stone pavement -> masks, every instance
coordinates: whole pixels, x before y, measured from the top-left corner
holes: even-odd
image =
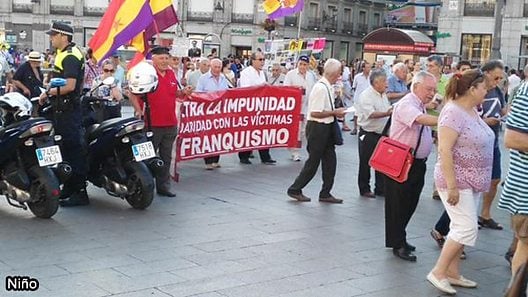
[[[428,233],[443,210],[441,203],[430,198],[433,160],[429,159],[426,186],[417,210],[409,226],[409,241],[417,246],[417,263],[410,263],[396,258],[384,246],[384,198],[366,199],[359,197],[356,183],[358,162],[356,138],[346,134],[345,145],[337,149],[338,165],[334,195],[346,199],[343,205],[326,205],[315,201],[300,204],[288,198],[284,193],[303,165],[290,161],[286,149],[273,149],[272,156],[279,161],[276,166],[261,165],[256,158],[251,166],[240,165],[235,155],[221,157],[222,169],[206,171],[202,160],[186,162],[180,165],[181,180],[172,187],[178,193],[176,198],[156,197],[152,205],[145,211],[134,210],[125,202],[107,195],[98,188],[90,187],[91,206],[60,210],[51,220],[36,219],[30,213],[10,207],[3,200],[0,204],[0,280],[9,275],[30,276],[39,280],[40,288],[35,292],[6,292],[4,286],[0,289],[0,296],[87,296],[157,297],[178,296],[213,297],[294,296],[432,297],[442,295],[426,281],[425,277],[440,252]],[[499,297],[509,279],[509,269],[503,255],[511,240],[507,213],[493,208],[494,217],[507,227],[505,231],[481,230],[476,248],[467,248],[468,259],[461,264],[464,276],[479,282],[478,289],[458,289],[458,296]],[[304,192],[309,196],[316,199],[321,182],[319,174]],[[506,170],[507,156],[504,152],[503,163]]]

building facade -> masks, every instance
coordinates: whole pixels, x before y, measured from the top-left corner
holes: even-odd
[[[50,47],[49,38],[45,33],[49,28],[52,21],[63,21],[73,26],[75,32],[74,41],[81,45],[86,44],[96,29],[108,5],[108,0],[2,0],[0,3],[0,40],[5,41],[15,47],[20,48],[29,48],[42,51]]]
[[[199,1],[179,0],[178,9],[184,34],[191,39],[204,40],[204,54],[208,53],[208,46],[218,46],[221,57],[232,53],[238,56],[246,56],[253,50],[264,47],[264,40],[269,39],[286,39],[326,37],[327,42],[323,54],[324,58],[333,57],[349,61],[362,56],[362,38],[369,32],[384,25],[384,21],[386,10],[385,1],[351,0],[336,0],[304,1],[305,6],[302,13],[277,20],[274,31],[266,31],[264,24],[267,17],[262,8],[260,0],[203,0]]]
[[[298,24],[301,23],[300,38],[326,37],[327,41],[324,56],[350,60],[361,57],[362,47],[361,39],[370,31],[383,26],[386,10],[385,1],[377,0],[337,0],[305,1],[303,13],[277,20],[274,31],[265,31],[264,26],[266,16],[261,6],[261,0],[174,0],[180,22],[178,29],[174,28],[160,34],[163,41],[172,40],[176,31],[188,39],[200,41],[204,54],[216,48],[220,56],[231,54],[245,56],[258,48],[263,48],[265,39],[294,39],[298,37]],[[0,5],[0,38],[19,48],[30,48],[42,51],[50,46],[48,38],[44,33],[49,27],[52,21],[63,21],[73,26],[75,31],[74,41],[84,46],[94,33],[108,5],[108,0],[1,0]]]
[[[443,36],[437,43],[437,51],[457,55],[462,59],[468,60],[475,64],[480,64],[490,59],[492,48],[492,42],[494,37],[496,0],[444,0],[439,17],[438,28],[439,36]],[[500,50],[502,59],[506,65],[515,68],[522,68],[527,63],[528,51],[528,0],[519,0],[517,1],[506,1],[502,13],[503,18],[502,24]]]

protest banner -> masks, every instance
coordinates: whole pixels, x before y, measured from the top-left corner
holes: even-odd
[[[179,161],[256,149],[283,147],[295,147],[299,146],[298,137],[300,118],[302,92],[300,88],[287,87],[260,86],[256,87],[230,89],[223,91],[203,93],[193,93],[190,98],[182,103],[177,150],[176,155]]]

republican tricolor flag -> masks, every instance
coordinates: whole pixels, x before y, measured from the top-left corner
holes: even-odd
[[[133,45],[143,57],[149,51],[148,41],[155,35],[178,22],[177,16],[171,0],[112,0],[97,29],[94,35],[88,44],[93,51],[95,59],[99,62],[108,57],[118,48],[123,45]],[[143,58],[137,57],[138,62]]]
[[[145,58],[149,50],[148,41],[154,36],[173,25],[178,23],[177,15],[171,0],[150,0],[150,4],[153,15],[153,21],[145,30],[134,37],[130,43],[138,51],[134,57],[130,62],[128,66],[130,68],[137,64]]]
[[[295,14],[296,13],[302,11],[304,4],[304,0],[265,0],[262,5],[269,19],[275,19]]]

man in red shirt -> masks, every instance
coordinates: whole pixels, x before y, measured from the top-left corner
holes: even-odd
[[[178,82],[173,71],[169,68],[170,62],[169,48],[163,47],[156,47],[151,50],[152,58],[152,63],[157,72],[158,78],[158,88],[153,92],[148,94],[148,98],[151,112],[151,126],[150,128],[153,133],[153,143],[155,150],[159,152],[159,156],[163,160],[165,164],[162,171],[156,178],[156,188],[158,195],[168,197],[175,197],[176,195],[170,190],[170,175],[169,171],[171,162],[172,151],[172,147],[177,136],[178,128],[178,122],[176,114],[176,104],[177,98],[191,93],[192,89],[188,88],[182,90],[178,90]],[[143,108],[136,96],[132,96],[132,103],[134,107],[136,117],[143,117]]]

